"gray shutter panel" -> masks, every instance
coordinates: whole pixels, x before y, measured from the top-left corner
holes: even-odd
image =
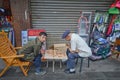
[[[48,35],[47,44],[49,46],[54,43],[61,43],[65,41],[61,39],[62,32],[63,33],[66,29],[70,29],[72,32],[76,32],[77,28],[76,30],[78,20],[80,16],[80,11],[85,11],[94,12],[96,10],[105,10],[107,11],[109,7],[112,3],[115,0],[31,0],[30,3],[31,14],[32,20],[32,27],[35,28],[44,29],[46,30]]]

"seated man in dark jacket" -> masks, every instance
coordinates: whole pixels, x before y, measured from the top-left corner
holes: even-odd
[[[22,60],[29,61],[33,62],[31,61],[33,61],[34,65],[35,63],[36,70],[35,74],[38,75],[43,75],[47,72],[40,69],[41,63],[41,58],[43,53],[44,55],[45,50],[41,47],[43,46],[45,41],[46,41],[47,34],[44,32],[40,32],[39,36],[35,38],[37,39],[30,41],[25,45],[22,47],[23,48],[19,50],[18,53],[19,54],[24,54],[24,57],[20,59]]]

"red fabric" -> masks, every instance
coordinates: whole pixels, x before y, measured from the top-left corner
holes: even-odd
[[[107,34],[105,35],[109,36],[112,31],[112,29],[113,23],[115,19],[117,16],[115,15],[113,15],[112,18],[111,24],[110,22],[107,32]]]
[[[118,0],[115,5],[115,7],[120,8],[120,0]]]
[[[116,1],[112,3],[110,7],[110,8],[115,7],[116,3],[119,1],[120,1],[120,0],[115,0]]]

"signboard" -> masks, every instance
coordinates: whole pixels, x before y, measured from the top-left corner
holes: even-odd
[[[25,30],[21,32],[22,37],[21,35],[22,41],[22,46],[23,46],[28,42],[28,38],[27,31],[26,32]]]
[[[29,29],[27,30],[28,34],[28,41],[32,40],[36,38],[37,35],[38,37],[40,32],[45,32],[45,30],[43,29]]]

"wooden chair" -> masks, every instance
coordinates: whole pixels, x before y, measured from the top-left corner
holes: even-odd
[[[120,50],[119,52],[116,48],[118,46],[120,46],[120,39],[118,38],[117,37],[114,43],[113,43],[111,51],[112,53],[111,57],[118,60],[120,54]],[[114,56],[116,57],[113,57]]]
[[[27,76],[27,73],[30,67],[31,63],[32,62],[23,61],[25,62],[19,60],[21,59],[18,59],[22,57],[25,55],[17,55],[17,53],[15,49],[19,49],[18,48],[14,48],[7,36],[7,32],[6,34],[3,30],[1,33],[0,31],[0,58],[5,62],[6,66],[1,72],[0,75],[0,77],[7,71],[10,66],[16,66],[20,67],[20,68],[25,76]]]

